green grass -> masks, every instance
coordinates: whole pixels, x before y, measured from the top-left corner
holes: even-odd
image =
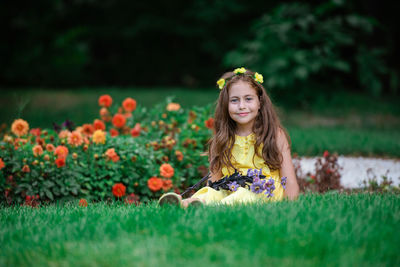
[[[272,203],[264,205],[236,206],[231,207],[219,206],[182,209],[175,207],[158,207],[154,204],[139,207],[114,204],[93,204],[86,208],[80,208],[75,205],[42,207],[37,209],[28,207],[1,208],[0,219],[0,266],[31,266],[33,262],[38,266],[175,266],[243,266],[249,263],[254,266],[398,266],[400,262],[399,248],[400,195],[354,194],[348,195],[336,194],[314,195],[301,195],[298,201]]]
[[[353,128],[346,126],[327,126],[323,127],[319,126],[307,127],[295,127],[288,127],[288,131],[291,137],[292,145],[292,152],[302,156],[306,156],[321,155],[324,150],[337,153],[340,155],[364,156],[393,157],[400,158],[400,131],[398,130],[371,128],[373,129],[363,128]]]

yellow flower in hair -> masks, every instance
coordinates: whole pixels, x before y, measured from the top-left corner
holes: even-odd
[[[234,71],[235,74],[244,74],[246,71],[247,70],[243,67],[239,68],[236,68]]]
[[[254,76],[255,81],[260,82],[258,83],[263,83],[263,76],[260,74],[256,72]]]
[[[218,80],[217,83],[220,90],[222,90],[225,84],[225,79],[222,78]]]

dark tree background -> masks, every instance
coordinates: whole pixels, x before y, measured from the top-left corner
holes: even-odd
[[[80,0],[39,0],[35,1],[2,1],[0,11],[2,40],[0,46],[0,87],[37,87],[128,86],[175,86],[198,87],[213,85],[220,74],[230,68],[226,58],[228,52],[237,49],[244,40],[252,40],[252,26],[265,15],[270,13],[278,6],[277,1],[201,0],[186,1],[178,0],[174,1]],[[399,30],[397,26],[399,3],[395,2],[362,1],[358,0],[346,2],[338,1],[301,1],[313,7],[329,2],[341,4],[349,12],[363,16],[373,21],[374,29],[363,41],[367,43],[368,48],[379,47],[384,50],[379,62],[389,74],[381,77],[383,86],[382,93],[398,94],[398,84],[397,80],[399,67],[397,47],[399,43]],[[345,77],[340,81],[348,83],[356,90],[357,85],[355,75],[350,75],[350,79]],[[290,4],[294,1],[284,1],[280,5]]]

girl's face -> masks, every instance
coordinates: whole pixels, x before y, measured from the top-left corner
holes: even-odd
[[[242,81],[238,81],[231,86],[229,92],[229,103],[228,108],[230,117],[234,120],[239,128],[246,129],[252,129],[256,117],[257,117],[260,106],[259,99],[255,90],[247,83]]]

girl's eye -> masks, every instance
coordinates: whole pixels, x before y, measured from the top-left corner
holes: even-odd
[[[236,103],[237,101],[237,99],[233,99],[232,98],[231,103]]]
[[[253,99],[250,97],[245,99],[247,100],[245,101],[251,101]]]

